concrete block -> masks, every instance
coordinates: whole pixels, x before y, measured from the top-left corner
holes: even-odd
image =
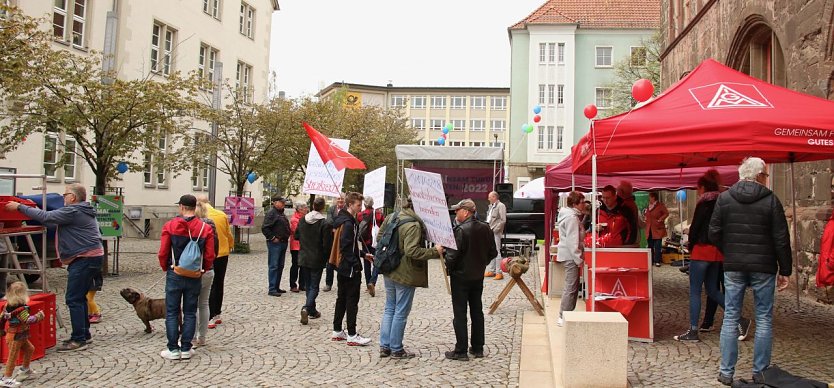
[[[565,274],[564,267],[561,263],[555,262],[549,262],[548,283],[548,293],[549,297],[554,298],[561,297],[563,293],[565,280]]]
[[[628,359],[628,322],[620,313],[610,312],[564,312],[565,330],[565,339],[563,353],[562,383],[564,387],[626,387],[628,383],[627,379]]]

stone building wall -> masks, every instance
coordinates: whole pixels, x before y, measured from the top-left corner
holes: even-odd
[[[772,60],[780,64],[780,68],[773,71],[772,82],[800,92],[834,100],[834,0],[662,0],[662,28],[665,50],[661,58],[662,75],[661,86],[663,90],[708,57],[730,65],[740,62],[740,51],[751,25],[764,23],[772,30],[778,45]],[[794,173],[798,237],[799,243],[793,243],[799,267],[799,286],[802,292],[829,303],[834,302],[834,290],[818,289],[814,283],[819,254],[819,239],[832,210],[832,176],[834,161],[796,163]],[[786,165],[774,166],[771,176],[774,191],[786,207],[789,225],[793,228],[790,200],[790,168]],[[694,209],[694,193],[689,193],[689,209]]]

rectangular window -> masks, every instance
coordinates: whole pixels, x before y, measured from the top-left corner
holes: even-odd
[[[596,88],[595,96],[595,103],[598,109],[602,109],[611,108],[611,88]]]
[[[203,12],[209,15],[218,20],[220,20],[221,0],[203,0]]]
[[[72,37],[71,41],[74,46],[79,47],[84,47],[84,40],[86,0],[75,0],[72,24]]]
[[[540,126],[536,129],[538,129],[538,137],[537,146],[538,150],[544,150],[545,142],[545,128],[544,126]]]
[[[502,147],[504,146],[504,142],[500,141],[496,142],[490,142],[489,145],[491,147]]]
[[[404,108],[406,105],[406,96],[402,95],[392,95],[391,98],[391,107],[394,108]]]
[[[541,63],[545,63],[546,55],[546,43],[539,43],[539,62]]]
[[[452,96],[451,99],[451,104],[450,102],[451,109],[465,109],[466,107],[466,97],[464,96]]]
[[[201,44],[199,51],[199,55],[198,72],[199,76],[209,81],[213,81],[215,63],[218,55],[218,50],[205,44]]]
[[[465,146],[465,142],[461,141],[450,141],[452,142],[448,142],[450,146],[459,147]]]
[[[553,64],[556,60],[556,44],[554,43],[548,43],[548,62]]]
[[[641,46],[631,47],[630,52],[630,60],[631,66],[636,67],[645,67],[647,62],[647,52],[645,47]]]
[[[254,27],[255,9],[245,2],[241,2],[240,12],[239,19],[239,32],[244,35],[252,39],[254,38]]]
[[[595,63],[596,67],[612,67],[612,54],[613,48],[610,46],[604,46],[602,47],[596,47],[596,59]]]
[[[202,169],[202,186],[203,190],[208,190],[210,181],[209,162],[208,158],[203,162]]]
[[[560,84],[558,85],[557,86],[557,104],[559,105],[563,105],[564,103],[564,91],[565,85],[561,84]]]
[[[425,128],[425,119],[412,119],[412,128],[420,130],[424,130]]]
[[[547,84],[548,90],[548,98],[547,100],[549,105],[553,105],[555,102],[555,85],[553,84],[549,84],[548,86]]]
[[[547,150],[553,150],[554,136],[554,127],[552,126],[547,126]]]
[[[161,168],[156,168],[156,186],[166,186],[167,182],[167,171]],[[160,137],[158,142],[159,152],[163,155],[167,153],[167,137],[165,136]]]
[[[470,105],[471,109],[485,109],[486,107],[486,97],[484,96],[472,96],[470,99]]]
[[[236,87],[238,92],[242,97],[243,101],[247,103],[252,102],[253,93],[252,78],[253,70],[252,66],[240,61],[237,62],[236,77]]]
[[[558,46],[558,53],[557,60],[559,64],[563,64],[565,60],[565,43],[559,43]]]
[[[440,131],[445,125],[445,120],[441,119],[431,119],[430,122],[430,129],[433,130]]]
[[[558,150],[562,150],[563,148],[563,143],[564,127],[562,126],[557,126],[557,141],[556,145]]]
[[[445,109],[446,107],[446,96],[431,96],[431,109]]]
[[[476,147],[483,147],[485,144],[485,142],[481,141],[477,141],[475,142],[471,142],[470,141],[469,146]]]
[[[491,110],[506,110],[507,108],[507,97],[505,96],[492,96],[491,99]]]
[[[47,133],[44,137],[44,144],[43,165],[44,173],[48,178],[56,178],[56,165],[58,161],[58,134],[54,133]]]
[[[477,119],[479,120],[471,120],[470,123],[470,130],[473,131],[484,131],[485,127],[485,120]]]
[[[414,109],[425,109],[426,105],[426,96],[411,96],[411,108]]]
[[[153,164],[152,155],[146,152],[144,157],[143,174],[143,181],[145,185],[151,185],[153,182],[153,176],[152,172],[153,168]]]
[[[506,121],[504,120],[491,120],[491,130],[495,132],[501,132],[505,131],[506,127]]]
[[[86,11],[87,7],[86,0],[54,0],[53,13],[53,35],[57,40],[69,42],[76,47],[83,48],[84,44],[84,40],[86,19]]]
[[[64,152],[63,156],[64,168],[64,180],[75,180],[76,174],[76,141],[73,139],[66,139],[64,145]]]
[[[192,187],[195,190],[199,190],[200,188],[199,184],[201,183],[200,180],[200,174],[201,170],[199,165],[200,164],[195,162],[192,166],[192,173],[191,177]]]
[[[65,34],[66,29],[67,13],[67,0],[55,0],[54,4],[53,13],[53,34],[56,39],[63,41],[66,39]]]
[[[466,124],[466,120],[458,119],[454,120],[450,120],[454,131],[461,131],[465,130]]]
[[[546,85],[542,84],[539,84],[538,87],[539,96],[538,101],[540,105],[544,105],[545,103],[545,91]]]
[[[154,22],[152,31],[151,54],[150,63],[151,71],[168,75],[171,73],[173,66],[173,51],[176,38],[176,31],[168,26],[158,22]]]

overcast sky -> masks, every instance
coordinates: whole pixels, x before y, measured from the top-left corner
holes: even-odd
[[[478,86],[509,87],[510,71],[510,49],[507,28],[527,16],[547,0],[353,0],[279,0],[281,10],[273,13],[270,64],[271,70],[277,73],[278,90],[286,91],[288,98],[314,94],[321,88],[335,82],[341,82],[384,85],[390,81],[396,86]]]

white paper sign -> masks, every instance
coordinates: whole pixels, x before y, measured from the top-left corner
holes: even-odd
[[[426,227],[428,240],[447,248],[457,249],[442,181],[440,174],[409,169],[405,169],[405,173],[415,211],[422,219]]]
[[[304,184],[302,188],[302,193],[322,195],[333,197],[338,197],[341,192],[344,178],[345,170],[338,171],[334,166],[332,162],[327,162],[326,167],[314,146],[311,142]],[[350,140],[342,139],[332,139],[330,140],[345,151],[349,151]]]
[[[373,198],[374,206],[377,209],[382,208],[384,203],[384,194],[386,174],[386,166],[383,166],[366,174],[364,178],[363,197],[367,198],[369,197]],[[374,224],[372,231],[373,242],[371,246],[376,247],[376,242],[378,225]],[[374,221],[377,219],[374,216]]]

